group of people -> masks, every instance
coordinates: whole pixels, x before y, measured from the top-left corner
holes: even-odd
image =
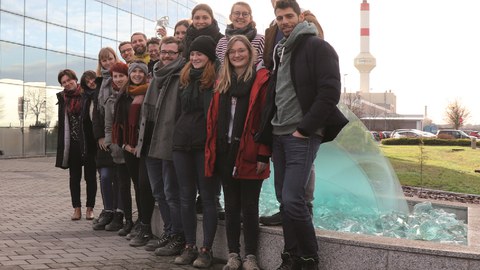
[[[276,197],[280,203],[280,214],[285,243],[278,269],[318,269],[318,247],[312,220],[311,202],[313,195],[312,166],[321,143],[332,140],[347,122],[336,106],[340,95],[340,79],[337,53],[323,38],[323,31],[311,12],[302,11],[295,0],[271,0],[276,18],[264,36],[256,31],[251,7],[245,1],[233,4],[225,34],[221,34],[211,8],[205,4],[195,6],[190,20],[181,20],[175,26],[174,35],[148,39],[143,33],[132,33],[131,40],[120,43],[119,52],[125,62],[120,60],[114,49],[108,47],[100,49],[97,69],[84,72],[79,82],[74,70],[66,69],[59,72],[58,81],[64,90],[58,93],[58,141],[56,167],[69,168],[73,214],[71,220],[81,220],[80,185],[83,169],[87,194],[85,219],[92,220],[93,230],[116,231],[127,238],[131,246],[142,246],[160,256],[175,256],[174,264],[207,268],[212,265],[212,249],[218,221],[218,201],[223,187],[228,260],[223,269],[260,269],[257,260],[259,229],[259,198],[263,180],[270,176],[270,157],[273,161]],[[156,201],[164,226],[159,238],[152,235],[151,222]],[[201,201],[203,235],[202,244],[197,247],[197,194]],[[104,208],[96,219],[93,212],[97,188],[97,171]],[[131,184],[134,188],[138,219],[133,222]],[[240,251],[240,234],[243,227],[244,251]]]

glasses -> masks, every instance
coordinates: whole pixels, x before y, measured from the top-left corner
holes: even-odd
[[[243,54],[247,52],[249,50],[245,49],[241,49],[235,50],[232,49],[228,51],[228,54],[231,55],[236,55],[237,53],[239,54]]]
[[[239,18],[237,17],[242,17],[246,18],[250,16],[250,13],[246,12],[240,12],[236,11],[238,12],[233,12],[232,14],[233,16]]]
[[[161,52],[160,50],[160,55],[166,55],[171,56],[175,55],[179,53],[177,50],[177,52],[171,51],[166,51],[162,50]]]

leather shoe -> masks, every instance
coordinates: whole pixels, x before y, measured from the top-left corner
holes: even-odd
[[[86,219],[88,220],[92,220],[94,219],[94,215],[93,208],[91,207],[87,207],[86,214]]]
[[[80,207],[76,207],[75,209],[74,207],[74,212],[71,218],[71,220],[80,220],[81,218],[81,209]]]
[[[270,216],[261,216],[259,219],[259,223],[263,224],[265,226],[278,226],[282,224],[282,217],[280,212],[278,212]]]

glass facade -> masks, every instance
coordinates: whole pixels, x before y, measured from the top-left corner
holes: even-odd
[[[57,105],[56,93],[62,90],[57,80],[57,75],[60,70],[67,68],[73,69],[79,78],[84,71],[96,69],[98,51],[103,47],[110,46],[118,52],[118,43],[129,39],[132,32],[142,32],[152,38],[155,34],[155,20],[163,16],[169,16],[169,26],[168,33],[173,34],[173,27],[178,20],[191,17],[191,10],[198,2],[190,0],[0,0],[0,158],[5,157],[43,155],[56,152]],[[223,33],[227,19],[225,16],[216,13],[215,16]]]

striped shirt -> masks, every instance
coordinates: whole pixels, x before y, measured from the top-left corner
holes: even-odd
[[[264,40],[264,36],[259,34],[257,34],[253,40],[251,42],[252,46],[256,49],[256,57],[255,66],[263,60]],[[226,53],[227,47],[228,42],[227,37],[222,37],[217,44],[216,49],[216,54],[221,63],[222,65],[224,61],[224,57]]]

